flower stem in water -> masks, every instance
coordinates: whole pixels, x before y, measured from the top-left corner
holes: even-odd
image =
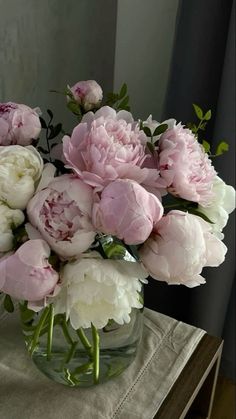
[[[54,308],[52,304],[48,307],[50,308],[49,313],[49,325],[48,329],[47,344],[47,360],[50,360],[51,358],[52,340],[53,335],[54,319]]]
[[[99,334],[96,328],[92,323],[91,325],[93,341],[93,372],[94,384],[97,384],[99,381],[99,340]]]

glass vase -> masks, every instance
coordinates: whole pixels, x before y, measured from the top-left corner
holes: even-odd
[[[33,361],[41,372],[54,381],[70,386],[86,387],[104,382],[122,373],[132,362],[135,358],[138,346],[142,335],[143,319],[142,310],[132,309],[130,316],[131,320],[128,324],[120,325],[111,320],[105,328],[97,330],[96,328],[74,330],[66,319],[65,314],[58,314],[54,316],[49,316],[53,306],[47,307],[38,314],[28,309],[26,304],[20,304],[21,323],[26,345]],[[50,323],[53,317],[53,324]]]

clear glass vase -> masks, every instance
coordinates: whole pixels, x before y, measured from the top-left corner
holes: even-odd
[[[50,327],[50,306],[43,310],[38,314],[28,309],[26,304],[21,304],[20,308],[22,328],[24,334],[26,345],[31,356],[38,369],[51,379],[57,382],[70,386],[74,386],[85,387],[104,382],[122,373],[132,362],[135,358],[138,346],[142,335],[143,319],[142,310],[133,309],[131,313],[131,321],[127,324],[119,325],[112,321],[104,328],[99,330],[87,329],[82,329],[74,330],[66,320],[65,314],[55,315],[52,327]],[[44,323],[41,328],[39,327],[43,322],[44,318]]]

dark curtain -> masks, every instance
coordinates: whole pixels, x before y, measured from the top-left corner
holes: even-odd
[[[210,142],[213,149],[220,140],[226,140],[230,146],[230,152],[214,160],[214,165],[220,176],[227,184],[235,185],[235,89],[235,65],[234,58],[235,24],[234,20],[235,2],[228,0],[182,0],[180,4],[177,18],[174,48],[165,105],[163,115],[163,120],[172,116],[183,122],[193,121],[194,116],[191,103],[197,103],[205,110],[212,109],[213,117],[208,126],[206,133],[206,139]],[[218,268],[205,269],[203,275],[207,281],[206,285],[192,289],[181,286],[172,286],[150,279],[150,284],[145,291],[145,301],[147,306],[153,309],[204,329],[210,334],[222,336],[225,340],[222,365],[225,374],[235,379],[235,294],[234,289],[235,267],[234,262],[235,252],[234,217],[231,213],[229,222],[224,231],[225,237],[224,241],[228,248],[225,262]]]

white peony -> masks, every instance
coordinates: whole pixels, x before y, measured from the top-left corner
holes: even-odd
[[[215,180],[213,184],[213,189],[214,197],[212,201],[209,206],[202,207],[200,204],[198,207],[199,211],[207,216],[214,224],[212,224],[212,232],[216,234],[221,240],[225,236],[221,232],[226,225],[228,221],[229,215],[235,208],[235,189],[231,186],[226,184],[220,177],[216,176]]]
[[[33,195],[34,194],[36,185],[40,178],[43,170],[43,161],[37,150],[32,146],[28,146],[24,147],[19,145],[12,145],[10,146],[0,146],[0,200],[6,203],[10,207],[16,209],[25,209],[28,202]]]
[[[98,328],[104,328],[111,318],[119,324],[129,323],[130,319],[130,313],[132,308],[142,308],[139,298],[139,294],[141,291],[141,283],[148,274],[146,273],[138,262],[129,262],[121,260],[114,260],[102,259],[99,254],[93,252],[91,257],[84,257],[74,262],[67,263],[62,270],[61,275],[62,280],[61,289],[58,295],[54,298],[53,302],[55,306],[55,313],[66,313],[67,319],[69,318],[72,326],[74,329],[91,327],[91,323]]]
[[[216,267],[223,263],[227,249],[223,242],[212,233],[211,225],[198,216],[177,210],[172,210],[166,215],[156,224],[155,229],[148,239],[139,250],[139,255],[143,264],[151,276],[155,279],[175,285],[180,284],[190,287],[195,287],[206,282],[201,273],[203,268],[207,266]]]
[[[13,241],[14,237],[12,231],[12,229],[17,227],[24,222],[24,215],[22,211],[17,209],[17,210],[10,209],[8,206],[0,202],[0,254],[3,253],[7,252],[11,250],[13,246]]]

